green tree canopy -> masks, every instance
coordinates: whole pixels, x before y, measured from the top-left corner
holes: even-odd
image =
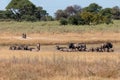
[[[33,3],[28,0],[12,0],[8,5],[6,8],[7,9],[12,9],[10,8],[19,9],[25,7],[23,6],[31,5],[35,6]]]
[[[12,13],[9,18],[16,19],[14,20],[21,21],[25,21],[23,20],[28,21],[35,21],[40,20],[38,21],[43,20],[50,20],[50,16],[48,15],[47,11],[43,9],[43,8],[39,6],[40,7],[36,7],[33,3],[28,0],[11,0],[11,1],[6,8],[7,11],[12,12]]]
[[[112,8],[112,15],[113,19],[115,19],[119,20],[120,18],[120,8],[117,6],[116,6]]]
[[[89,6],[84,8],[84,11],[97,13],[101,11],[100,10],[102,9],[102,7],[95,3],[91,3]]]

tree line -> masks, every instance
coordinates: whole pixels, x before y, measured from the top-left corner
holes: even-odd
[[[38,7],[28,0],[13,0],[7,5],[6,10],[1,10],[0,13],[0,20],[7,20],[24,21],[49,21],[56,20],[60,21],[60,24],[65,25],[69,24],[76,25],[89,25],[93,24],[94,25],[104,23],[108,24],[112,23],[112,21],[113,19],[118,20],[120,20],[120,8],[117,6],[116,6],[112,8],[101,8],[103,7],[95,3],[91,3],[89,6],[82,8],[78,5],[69,6],[67,7],[63,10],[60,9],[55,12],[55,18],[54,18],[48,14],[46,10],[42,9],[44,8],[40,6]]]
[[[116,6],[112,8],[101,8],[103,7],[95,3],[91,3],[89,6],[82,8],[78,5],[75,5],[66,7],[66,9],[64,10],[57,10],[55,14],[56,21],[57,20],[59,20],[62,25],[72,24],[73,25],[94,25],[104,23],[109,24],[114,22],[112,22],[113,18],[115,20],[120,20],[120,8],[117,6]]]

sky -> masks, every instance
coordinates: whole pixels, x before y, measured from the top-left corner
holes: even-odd
[[[32,2],[37,6],[42,6],[44,10],[45,9],[51,16],[54,16],[54,14],[58,9],[62,9],[63,10],[68,6],[74,5],[78,5],[82,7],[82,8],[87,6],[91,3],[96,3],[103,7],[103,8],[110,7],[110,8],[115,6],[119,6],[120,8],[120,0],[29,0]],[[5,10],[5,8],[11,0],[0,0],[0,10]]]

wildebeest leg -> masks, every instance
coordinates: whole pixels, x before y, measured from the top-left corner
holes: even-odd
[[[107,48],[107,52],[109,52],[109,48]]]

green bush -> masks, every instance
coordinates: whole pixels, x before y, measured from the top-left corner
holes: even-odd
[[[69,24],[76,25],[78,25],[78,19],[74,16],[70,16],[68,19]]]
[[[63,18],[61,18],[60,23],[62,25],[67,25],[68,23],[67,19]]]
[[[22,18],[22,20],[28,21],[32,21],[33,22],[37,20],[35,16],[27,15],[23,15]]]

